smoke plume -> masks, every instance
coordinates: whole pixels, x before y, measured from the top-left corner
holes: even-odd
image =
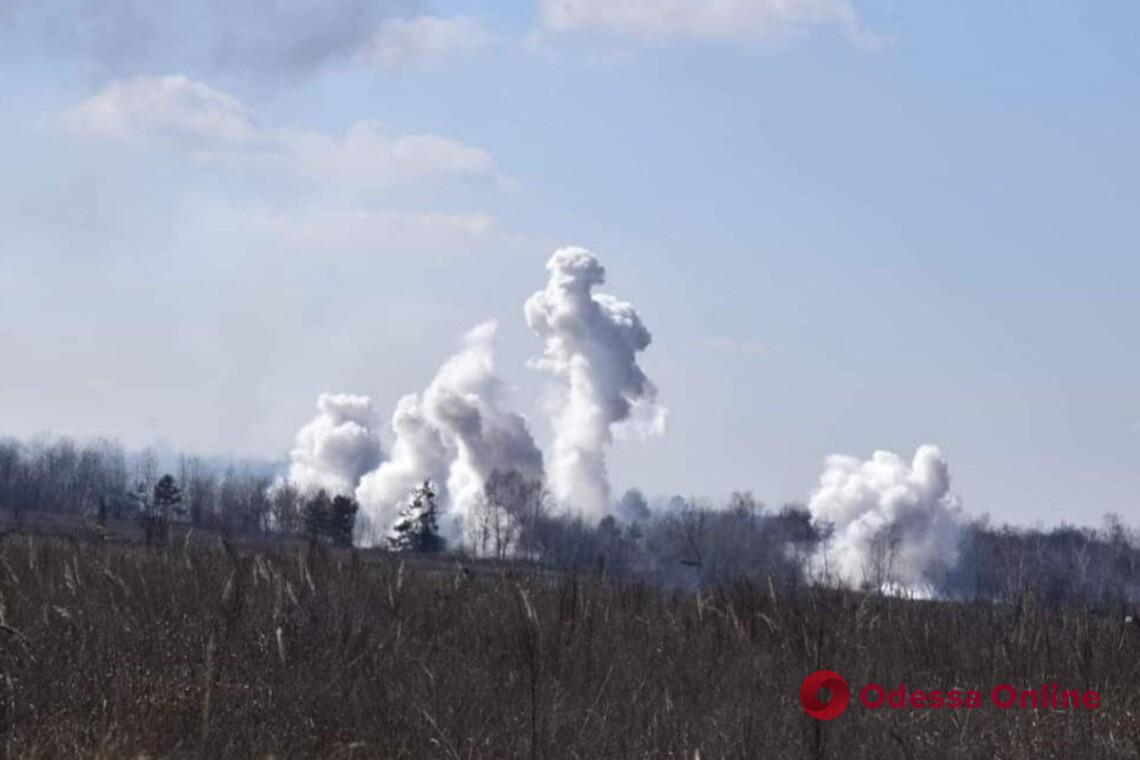
[[[524,416],[503,410],[504,385],[496,373],[493,358],[493,342],[498,325],[491,320],[468,332],[463,350],[445,362],[422,395],[411,394],[400,400],[391,423],[395,437],[391,459],[363,478],[355,495],[376,526],[390,526],[414,489],[425,480],[432,480],[437,486],[438,502],[448,510],[442,527],[452,536],[458,535],[492,471],[515,470],[528,479],[542,478],[543,458],[530,433]]]
[[[951,493],[948,464],[937,446],[920,446],[910,464],[894,453],[878,451],[866,462],[850,456],[829,456],[818,487],[808,505],[815,524],[834,529],[814,563],[817,573],[825,568],[845,584],[854,587],[867,584],[886,590],[922,595],[938,580],[938,575],[957,564],[961,513],[960,501]]]
[[[365,396],[341,394],[321,394],[317,401],[318,415],[297,433],[288,476],[289,483],[304,494],[323,489],[331,494],[351,494],[364,474],[375,468],[382,460],[382,448],[377,432],[377,421],[371,400]]]
[[[605,463],[605,448],[622,428],[649,433],[662,431],[666,412],[656,401],[656,389],[639,366],[635,356],[649,346],[652,338],[632,305],[605,294],[594,293],[594,288],[605,283],[605,270],[596,257],[586,249],[570,247],[557,250],[546,265],[550,276],[545,289],[532,295],[524,305],[528,326],[546,341],[543,354],[531,364],[554,375],[563,384],[551,411],[554,436],[550,476],[552,491],[559,500],[596,519],[606,515],[612,507]]]

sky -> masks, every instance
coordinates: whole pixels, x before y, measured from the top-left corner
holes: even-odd
[[[606,291],[634,304],[654,339],[639,361],[670,411],[665,435],[616,443],[607,462],[615,488],[718,499],[745,489],[771,505],[810,497],[827,456],[940,446],[966,511],[1002,522],[1097,524],[1108,511],[1140,524],[1139,215],[1140,53],[1133,41],[1140,14],[1136,3],[901,3],[890,0],[535,0],[481,4],[377,0],[104,2],[0,0],[0,435],[115,436],[133,448],[157,442],[200,453],[284,458],[322,391],[368,393],[386,416],[401,395],[421,389],[474,324],[498,319],[498,368],[543,446],[551,439],[543,405],[549,379],[526,364],[543,349],[523,318],[523,302],[545,284],[545,262],[560,245],[586,246],[607,266]]]

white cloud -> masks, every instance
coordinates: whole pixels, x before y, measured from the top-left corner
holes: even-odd
[[[108,139],[153,139],[202,144],[235,144],[251,142],[259,136],[259,130],[249,112],[236,98],[181,75],[159,77],[145,76],[112,82],[99,92],[70,109],[61,118],[63,125],[71,131]]]
[[[141,0],[101,0],[92,3],[73,0],[39,0],[31,2],[0,0],[0,58],[27,53],[54,61],[64,59],[93,62],[122,76],[147,71],[191,68],[221,76],[232,74],[291,78],[308,75],[352,57],[386,19],[414,11],[421,3],[417,0],[205,0],[161,2]]]
[[[490,175],[492,158],[485,150],[436,134],[396,134],[374,119],[351,124],[342,135],[306,129],[261,127],[237,98],[180,75],[162,77],[144,76],[110,83],[101,91],[62,114],[59,121],[71,132],[97,138],[165,144],[178,148],[189,148],[192,158],[232,167],[275,171],[320,181],[388,187],[444,177]]]
[[[479,21],[465,17],[421,16],[409,19],[390,19],[380,25],[370,41],[364,45],[358,55],[358,60],[390,66],[425,60],[457,52],[473,51],[491,43],[493,39],[491,32]]]
[[[676,38],[690,38],[711,41],[749,41],[765,39],[778,34],[801,31],[812,26],[835,26],[854,31],[859,28],[859,19],[849,0],[539,0],[539,16],[541,27],[554,31],[590,30],[607,32],[647,40],[666,40]]]
[[[276,135],[276,141],[282,150],[279,155],[286,168],[304,175],[342,180],[365,180],[381,178],[397,178],[408,181],[443,175],[480,175],[490,171],[492,162],[488,152],[452,139],[432,134],[399,135],[390,133],[379,121],[361,121],[351,125],[343,135],[333,135],[307,130],[285,130]]]

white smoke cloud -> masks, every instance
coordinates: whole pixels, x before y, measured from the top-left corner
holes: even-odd
[[[379,465],[383,457],[381,443],[377,433],[377,421],[371,400],[365,396],[341,394],[321,394],[317,401],[318,415],[297,433],[287,481],[304,494],[323,489],[331,494],[352,494],[362,476]]]
[[[445,363],[423,397],[430,416],[453,443],[457,453],[447,483],[454,513],[465,516],[480,494],[491,472],[514,470],[527,479],[540,479],[543,474],[543,457],[532,438],[523,415],[502,411],[501,406],[505,389],[495,370],[492,347],[497,325],[492,321],[478,326],[468,333],[464,350]]]
[[[940,449],[927,444],[918,449],[911,464],[892,452],[878,451],[866,462],[850,456],[830,456],[808,507],[815,523],[832,525],[834,532],[813,561],[817,573],[825,568],[845,584],[856,587],[868,583],[892,592],[925,595],[939,572],[953,567],[958,559],[958,543],[962,519],[959,499],[951,493],[948,465]]]
[[[428,478],[437,485],[439,501],[449,512],[441,527],[454,536],[461,528],[493,470],[515,470],[528,479],[542,478],[543,458],[532,437],[523,415],[503,410],[505,387],[495,371],[492,346],[498,325],[490,320],[467,333],[463,350],[445,362],[422,396],[412,394],[401,399],[393,419],[394,442],[391,459],[363,478],[355,495],[376,525],[390,526],[415,487]]]
[[[531,365],[550,372],[564,384],[551,412],[554,437],[550,479],[555,497],[595,519],[606,515],[611,509],[610,491],[605,464],[605,449],[615,433],[630,429],[645,434],[663,431],[666,412],[656,401],[656,390],[637,363],[636,355],[648,347],[652,339],[633,306],[608,295],[592,292],[605,281],[605,269],[591,252],[581,248],[570,247],[557,250],[548,262],[549,279],[545,289],[532,295],[524,305],[528,325],[545,340],[544,354]]]
[[[392,428],[395,438],[390,459],[362,478],[355,492],[355,496],[363,511],[376,526],[385,530],[395,521],[400,508],[407,503],[413,489],[425,480],[431,480],[438,485],[445,482],[453,452],[444,439],[440,430],[427,419],[418,394],[409,394],[400,399],[392,418]]]

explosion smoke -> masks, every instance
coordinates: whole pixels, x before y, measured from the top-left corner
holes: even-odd
[[[375,525],[390,526],[415,487],[429,479],[436,484],[440,504],[450,509],[442,527],[453,536],[459,531],[493,470],[515,470],[528,479],[542,478],[543,460],[522,415],[502,410],[504,386],[496,373],[493,358],[493,342],[498,324],[490,320],[468,332],[463,350],[445,362],[422,396],[410,394],[399,401],[392,423],[395,439],[391,459],[362,479],[355,495]]]
[[[395,438],[390,459],[362,478],[354,496],[373,525],[385,530],[393,523],[401,507],[406,504],[413,489],[427,479],[437,484],[444,483],[452,455],[439,430],[427,420],[419,397],[415,394],[408,394],[400,399],[393,414],[391,425]]]
[[[528,325],[545,340],[544,354],[531,365],[549,372],[565,384],[551,410],[554,437],[549,479],[556,498],[596,519],[608,514],[612,506],[605,462],[605,449],[622,426],[650,433],[663,431],[666,411],[656,402],[656,389],[636,362],[636,355],[648,347],[652,338],[632,305],[605,294],[594,294],[593,289],[605,282],[605,270],[595,256],[585,249],[572,247],[557,250],[546,265],[550,275],[545,289],[532,295],[524,305]]]
[[[882,589],[922,595],[931,587],[939,572],[953,567],[957,563],[961,515],[960,501],[950,491],[948,464],[938,447],[927,445],[918,448],[911,465],[895,454],[877,450],[869,461],[839,455],[828,457],[819,485],[808,506],[815,524],[830,525],[834,531],[814,561],[816,572],[826,567],[846,585],[857,586],[866,583]]]
[[[351,494],[364,474],[376,467],[383,459],[381,443],[376,431],[376,417],[371,400],[365,396],[341,394],[321,394],[317,401],[318,415],[297,432],[287,481],[302,493],[310,493],[323,489],[331,494]]]

